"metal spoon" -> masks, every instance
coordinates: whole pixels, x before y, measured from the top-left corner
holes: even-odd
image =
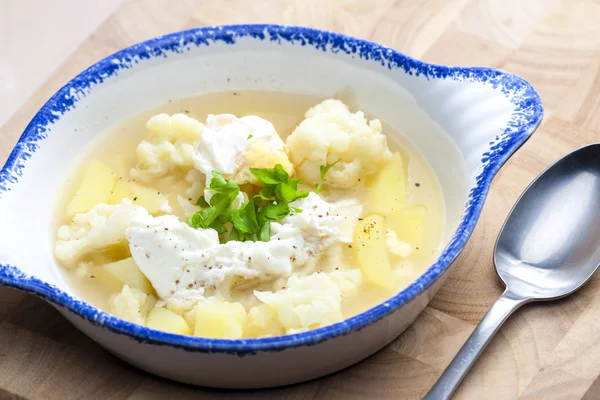
[[[547,169],[525,190],[511,211],[502,229],[495,246],[494,261],[497,273],[507,288],[493,305],[434,386],[423,400],[436,400],[449,399],[465,375],[502,324],[517,308],[530,301],[552,300],[569,295],[583,286],[600,266],[600,142],[580,148],[565,156]]]

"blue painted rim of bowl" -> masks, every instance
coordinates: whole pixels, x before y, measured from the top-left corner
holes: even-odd
[[[495,69],[476,67],[452,67],[425,63],[378,44],[336,33],[309,28],[279,25],[233,25],[193,29],[161,36],[129,47],[99,61],[75,77],[63,87],[44,105],[27,126],[0,173],[0,196],[18,182],[27,159],[31,158],[50,125],[75,106],[77,100],[108,78],[147,59],[185,52],[192,46],[206,46],[219,42],[233,46],[238,39],[246,38],[313,47],[319,51],[335,53],[342,52],[380,64],[382,67],[432,79],[448,79],[483,83],[501,91],[516,107],[504,132],[492,143],[482,159],[483,168],[476,180],[476,185],[471,191],[459,227],[440,257],[425,273],[409,286],[388,300],[356,316],[332,325],[298,334],[256,339],[211,339],[177,335],[151,329],[122,320],[73,297],[54,286],[27,275],[14,266],[0,264],[0,284],[29,292],[65,309],[94,324],[115,333],[126,335],[140,342],[175,347],[190,351],[227,353],[241,355],[253,354],[259,351],[278,351],[294,347],[312,345],[361,329],[386,316],[420,294],[443,274],[458,255],[471,235],[481,211],[493,177],[510,156],[528,139],[542,120],[543,110],[541,100],[530,84],[521,78]]]

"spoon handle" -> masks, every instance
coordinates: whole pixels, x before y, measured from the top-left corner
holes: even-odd
[[[518,297],[507,289],[497,300],[492,306],[455,357],[436,383],[422,400],[445,400],[449,399],[471,367],[473,365],[488,343],[504,322],[514,311],[529,300]]]

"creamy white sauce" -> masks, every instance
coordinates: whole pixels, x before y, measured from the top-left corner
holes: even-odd
[[[223,174],[232,175],[237,172],[236,160],[248,147],[252,140],[266,139],[264,144],[281,151],[285,146],[271,122],[256,116],[247,116],[239,118],[231,114],[208,115],[200,140],[197,144],[193,159],[195,168],[204,173],[210,179],[212,171],[217,171]]]
[[[206,188],[210,185],[212,178],[212,172],[216,171],[226,176],[232,176],[238,173],[243,161],[244,153],[253,142],[261,141],[261,145],[275,151],[284,151],[285,145],[277,133],[272,123],[257,116],[247,116],[239,118],[231,114],[208,115],[199,143],[196,143],[196,150],[192,155],[195,168],[206,175]],[[245,201],[244,195],[240,192],[233,206],[240,207]],[[210,190],[205,190],[205,199],[209,202],[214,192]]]
[[[301,266],[310,258],[319,258],[323,251],[339,241],[341,232],[339,227],[341,219],[334,207],[314,193],[310,193],[308,197],[289,203],[293,207],[301,209],[300,213],[293,211],[280,221],[271,223],[271,237],[269,242],[253,241],[230,241],[221,245],[216,231],[212,229],[193,229],[173,216],[143,216],[133,220],[131,228],[127,229],[127,237],[133,258],[155,288],[160,298],[165,301],[172,297],[184,297],[183,291],[194,289],[213,295],[223,292],[228,292],[236,280],[271,280],[290,277],[294,269]]]

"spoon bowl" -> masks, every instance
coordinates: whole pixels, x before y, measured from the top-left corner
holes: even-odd
[[[583,286],[600,266],[600,142],[580,148],[568,154],[548,168],[528,186],[511,211],[502,229],[495,246],[494,261],[497,272],[507,289],[493,305],[442,375],[423,400],[442,400],[450,397],[504,321],[517,309],[524,304],[533,301],[557,299],[569,295]]]
[[[526,190],[516,203],[501,231],[494,254],[494,261],[498,274],[504,283],[516,295],[534,300],[551,300],[571,294],[588,281],[600,263],[600,143],[583,147],[564,157],[542,173]]]

